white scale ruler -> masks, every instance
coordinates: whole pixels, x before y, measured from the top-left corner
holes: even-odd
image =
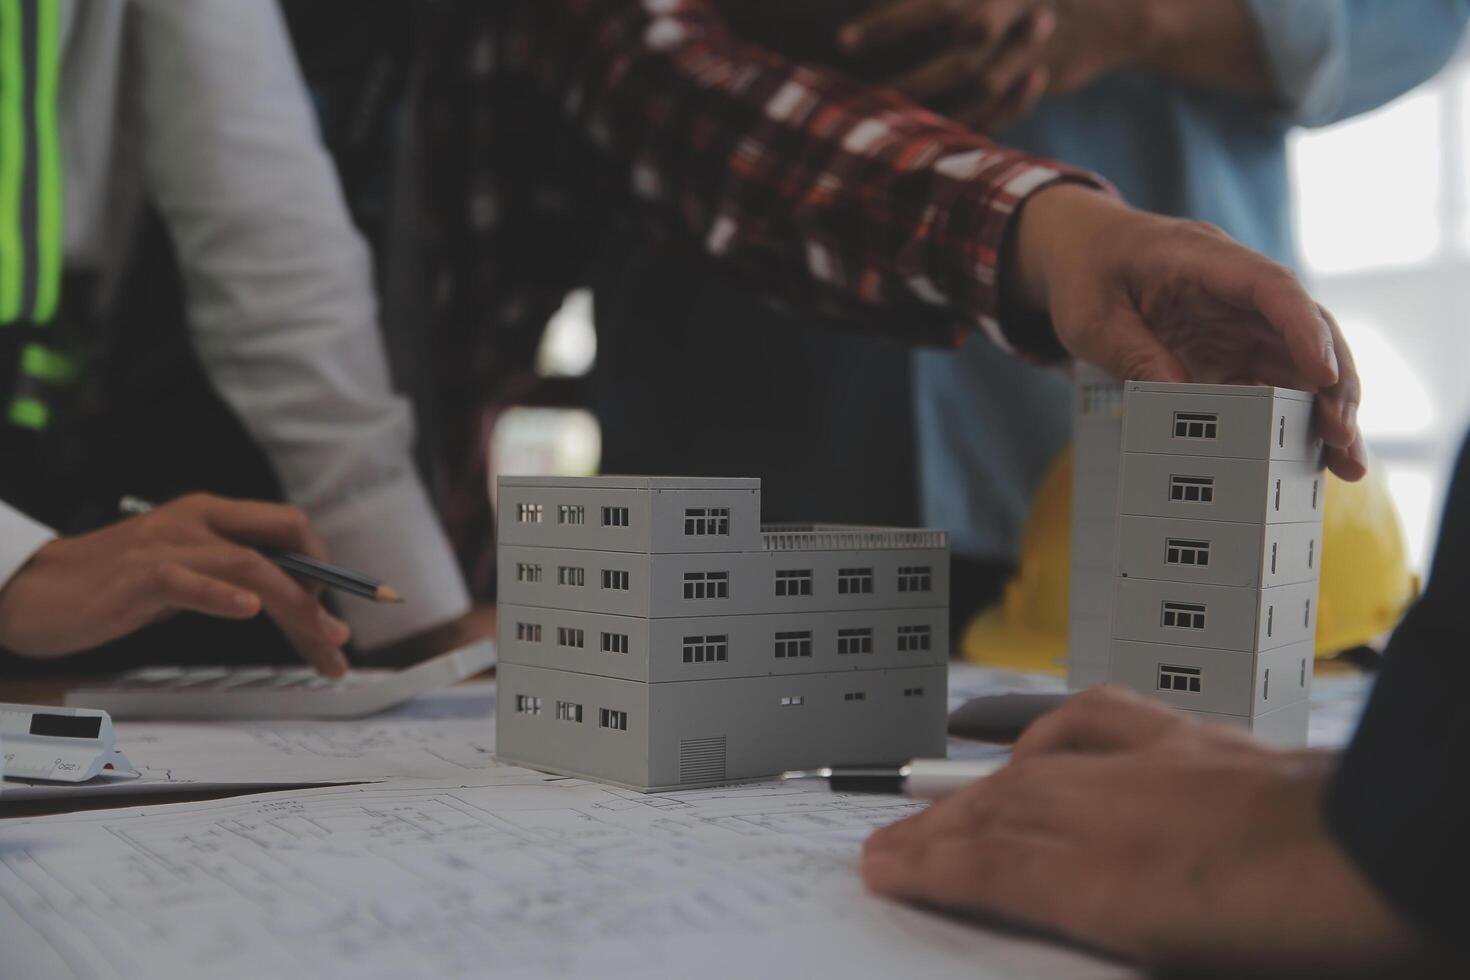
[[[0,777],[73,783],[89,781],[108,768],[126,773],[133,768],[124,755],[113,748],[113,724],[107,712],[94,709],[0,703]]]

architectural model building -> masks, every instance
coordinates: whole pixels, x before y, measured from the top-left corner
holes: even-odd
[[[892,762],[945,754],[948,641],[948,538],[940,531],[822,526],[763,528],[760,524],[760,482],[752,478],[501,478],[499,482],[499,638],[497,754],[503,761],[647,791],[683,788],[768,776],[789,768]]]
[[[1148,694],[1179,709],[1247,727],[1265,739],[1285,744],[1305,744],[1316,624],[1315,609],[1320,564],[1324,475],[1319,467],[1322,447],[1312,424],[1313,397],[1305,393],[1270,387],[1129,383],[1119,386],[1120,402],[1099,384],[1088,397],[1096,410],[1077,437],[1117,431],[1116,468],[1078,466],[1074,489],[1090,520],[1098,497],[1114,500],[1112,546],[1104,544],[1097,524],[1074,526],[1074,567],[1083,564],[1080,584],[1074,571],[1072,608],[1089,630],[1072,680],[1096,677],[1098,665],[1105,664],[1103,679]],[[1103,592],[1098,566],[1110,552],[1113,570]],[[1107,600],[1106,630],[1095,615]]]

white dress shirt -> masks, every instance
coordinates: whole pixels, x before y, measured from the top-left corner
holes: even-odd
[[[144,198],[160,210],[181,263],[191,340],[213,385],[269,457],[291,501],[311,515],[335,562],[393,584],[409,601],[393,607],[348,600],[340,604],[360,647],[372,648],[449,621],[469,609],[469,598],[447,541],[411,461],[413,422],[409,404],[392,390],[379,334],[368,250],[350,221],[333,168],[321,142],[281,14],[273,0],[90,0],[64,3],[60,107],[66,186],[66,262],[114,275],[130,223]],[[9,507],[0,506],[0,587],[48,538],[43,529]]]

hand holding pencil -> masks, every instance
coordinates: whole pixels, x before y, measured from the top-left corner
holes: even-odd
[[[402,597],[390,586],[362,575],[317,559],[305,554],[264,546],[260,551],[268,560],[289,573],[356,596],[377,602],[392,603],[403,602]],[[119,502],[119,511],[125,514],[136,515],[151,513],[155,506],[139,497],[125,496]]]
[[[274,621],[303,659],[327,677],[341,676],[349,666],[341,648],[350,636],[350,628],[322,607],[316,594],[264,555],[259,548],[292,553],[316,564],[326,555],[319,537],[299,509],[275,504],[228,500],[203,494],[184,497],[97,531],[45,543],[0,590],[0,647],[21,655],[48,658],[91,649],[184,611],[230,619],[250,619],[263,612]],[[359,595],[371,581],[353,575]],[[348,578],[337,579],[346,591]]]

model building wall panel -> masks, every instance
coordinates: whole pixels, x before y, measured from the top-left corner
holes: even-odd
[[[1124,516],[1119,521],[1117,570],[1120,576],[1132,579],[1139,578],[1249,588],[1260,587],[1262,574],[1261,559],[1263,528],[1261,524]]]
[[[942,607],[922,609],[800,613],[661,619],[650,621],[651,653],[649,680],[656,683],[741,677],[893,669],[947,664],[949,656],[948,611]]]
[[[662,554],[756,551],[761,549],[760,497],[758,489],[735,491],[674,490],[663,489],[652,492],[652,552]]]
[[[650,622],[646,617],[609,615],[503,603],[498,606],[497,626],[499,662],[584,672],[588,674],[646,682],[649,677]]]
[[[651,536],[649,493],[630,489],[522,486],[501,480],[497,497],[497,523],[499,544],[584,549],[614,552],[650,553]]]
[[[1243,713],[1252,700],[1255,673],[1255,658],[1248,653],[1181,647],[1167,644],[1114,640],[1111,645],[1109,680],[1176,708],[1219,713]]]
[[[1321,451],[1312,423],[1312,401],[1275,396],[1270,388],[1235,388],[1232,393],[1182,393],[1174,386],[1131,382],[1126,386],[1124,452],[1265,459],[1315,460]]]
[[[1257,633],[1255,649],[1264,651],[1305,641],[1310,642],[1315,638],[1317,619],[1317,600],[1318,582],[1310,581],[1260,590],[1257,618]]]
[[[654,618],[741,615],[779,611],[858,611],[879,608],[918,608],[948,606],[948,551],[940,549],[919,550],[771,551],[730,555],[658,555],[653,559],[651,613]]]
[[[1252,713],[1257,716],[1309,698],[1314,665],[1314,644],[1310,639],[1261,653],[1255,659]]]
[[[1293,704],[1258,715],[1248,721],[1253,735],[1262,741],[1283,746],[1302,746],[1307,744],[1310,718],[1310,700],[1303,699]]]
[[[1116,584],[1113,638],[1164,644],[1180,647],[1238,651],[1248,654],[1255,650],[1256,619],[1260,594],[1257,590],[1138,579],[1119,579]]]
[[[1261,524],[1320,520],[1322,476],[1315,461],[1275,461],[1141,453],[1124,455],[1119,502],[1119,515],[1160,517]]]
[[[1268,525],[1265,529],[1265,542],[1260,558],[1262,584],[1266,587],[1316,581],[1320,578],[1322,525],[1319,520],[1297,523]]]
[[[633,616],[648,616],[650,608],[650,577],[651,559],[649,555],[580,549],[503,545],[499,549],[498,599],[504,603]]]
[[[829,765],[901,763],[916,757],[942,757],[946,751],[945,714],[947,667],[937,666],[903,670],[738,679],[717,685],[694,682],[651,685],[656,729],[650,761],[651,787],[661,789],[768,777],[786,769]]]
[[[647,766],[651,718],[648,684],[516,664],[502,664],[497,671],[496,754],[501,761],[569,775],[599,779],[634,788],[648,785]]]

